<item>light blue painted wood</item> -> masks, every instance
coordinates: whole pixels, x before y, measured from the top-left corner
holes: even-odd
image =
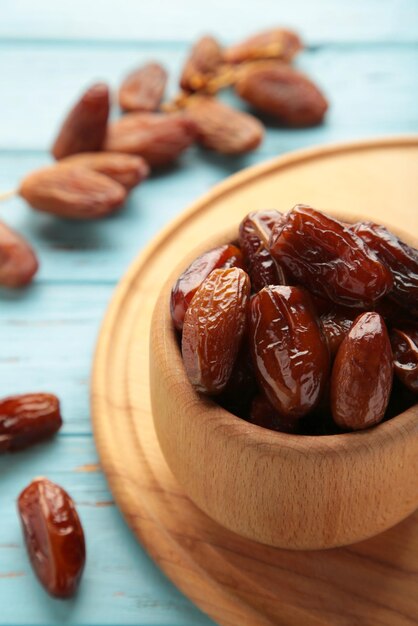
[[[117,0],[0,0],[0,191],[14,187],[25,173],[48,162],[47,148],[66,109],[84,86],[96,79],[106,79],[115,88],[121,76],[133,66],[153,57],[162,61],[171,73],[170,93],[176,92],[176,80],[187,49],[187,42],[203,31],[218,33],[226,42],[275,23],[291,25],[301,31],[309,45],[297,63],[321,84],[332,102],[330,113],[324,126],[298,131],[270,128],[259,151],[240,159],[221,158],[194,148],[183,157],[181,166],[151,179],[135,192],[122,213],[110,219],[90,224],[73,224],[31,212],[18,197],[0,206],[0,217],[28,236],[39,253],[42,267],[35,285],[22,293],[0,291],[0,395],[47,388],[61,396],[66,425],[54,441],[18,455],[0,459],[0,625],[73,625],[204,626],[212,623],[177,592],[138,546],[114,505],[96,506],[113,501],[101,472],[78,472],[79,467],[97,462],[89,418],[88,388],[92,354],[100,323],[115,284],[136,254],[165,223],[219,180],[245,166],[297,148],[340,140],[418,131],[417,97],[418,93],[418,3],[414,0],[353,0],[349,2],[294,0],[286,4],[275,0],[260,0],[252,6],[238,1],[213,0],[205,6],[194,0],[147,2]],[[78,598],[67,604],[48,599],[35,581],[23,548],[15,511],[15,499],[21,488],[35,475],[44,474],[64,485],[76,499],[87,533],[88,564]]]
[[[28,237],[39,251],[42,265],[39,280],[62,280],[74,282],[79,280],[116,281],[137,252],[159,228],[202,193],[224,177],[246,166],[294,149],[322,143],[387,134],[405,133],[418,127],[418,111],[415,105],[418,88],[418,46],[406,45],[399,47],[387,44],[375,46],[327,46],[315,52],[307,51],[298,64],[319,79],[331,101],[331,107],[326,122],[320,127],[302,130],[289,130],[269,128],[264,142],[258,151],[239,159],[222,158],[198,149],[191,149],[181,160],[182,166],[152,179],[135,191],[125,209],[117,216],[99,223],[83,224],[62,222],[52,217],[32,213],[20,199],[14,199],[0,206],[0,216]],[[116,85],[117,79],[136,59],[140,62],[153,57],[162,59],[169,68],[178,73],[185,46],[172,57],[156,44],[150,53],[148,47],[110,49],[103,45],[60,46],[57,52],[60,62],[51,53],[51,45],[23,46],[6,44],[0,47],[0,81],[7,97],[0,99],[0,119],[4,121],[0,128],[0,190],[15,187],[25,172],[48,163],[50,157],[43,151],[51,143],[57,124],[76,93],[95,76],[106,76]],[[27,91],[36,94],[31,105],[31,115],[27,114]],[[33,61],[33,70],[27,74],[28,53]],[[224,99],[240,103],[229,93]]]
[[[88,391],[91,363],[98,327],[113,289],[113,285],[91,285],[87,283],[75,286],[60,284],[52,285],[48,283],[33,286],[27,291],[2,293],[0,299],[0,396],[29,391],[43,390],[55,393],[62,399],[62,408],[64,420],[63,435],[90,434],[91,430]]]
[[[208,626],[212,623],[185,599],[153,564],[135,540],[114,504],[101,472],[80,472],[84,465],[98,463],[92,438],[59,437],[54,440],[13,456],[0,458],[0,508],[1,512],[0,531],[0,592],[1,604],[0,623],[6,625],[12,624],[50,626],[61,624],[98,624],[156,626]],[[87,563],[79,593],[75,599],[68,602],[50,599],[36,581],[23,546],[15,505],[16,496],[34,476],[46,475],[66,488],[75,500],[85,530],[87,543]]]
[[[57,39],[98,39],[122,41],[131,40],[190,40],[203,32],[212,32],[229,41],[270,25],[285,25],[297,28],[309,42],[316,42],[346,40],[351,41],[416,40],[417,32],[418,7],[415,0],[353,0],[349,2],[296,0],[281,1],[273,0],[258,0],[252,4],[244,3],[240,0],[209,0],[205,2],[193,0],[147,2],[135,0],[61,0],[57,2],[45,0],[1,0],[0,34],[9,37],[37,37]]]
[[[67,109],[85,87],[96,80],[104,79],[115,89],[124,74],[137,64],[156,58],[166,66],[171,75],[169,95],[177,92],[177,81],[187,48],[186,44],[178,44],[168,49],[159,45],[114,45],[110,47],[100,44],[57,45],[53,46],[44,44],[24,45],[0,41],[0,82],[2,89],[0,104],[0,149],[19,149],[44,150],[48,148]],[[265,156],[320,141],[333,141],[340,137],[405,131],[418,122],[418,111],[415,105],[418,88],[418,48],[418,44],[329,45],[307,50],[300,55],[297,64],[319,83],[329,98],[331,106],[325,125],[317,129],[285,131],[271,128],[257,155]],[[240,107],[240,100],[233,98],[234,103]]]

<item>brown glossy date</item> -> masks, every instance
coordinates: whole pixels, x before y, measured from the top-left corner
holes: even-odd
[[[295,433],[298,428],[298,420],[290,419],[281,416],[264,395],[259,394],[254,399],[251,406],[250,416],[249,416],[248,421],[253,424],[275,431],[289,433]]]
[[[334,362],[331,379],[331,404],[333,419],[342,429],[355,430],[363,429],[378,423],[383,419],[389,401],[392,385],[393,374],[392,351],[386,327],[382,317],[374,312],[366,312],[357,317],[350,331],[343,341],[338,351]]]
[[[407,328],[402,330],[394,328],[391,334],[391,342],[394,360],[394,369],[397,376],[402,383],[412,392],[418,393],[418,328]]]
[[[308,413],[319,401],[329,371],[329,354],[320,329],[316,320],[308,294],[300,288],[283,286],[270,286],[264,288],[252,298],[250,305],[249,322],[249,334],[255,372],[260,386],[271,403],[283,418],[297,419]]]
[[[195,293],[202,283],[214,269],[230,267],[243,267],[243,258],[240,249],[234,245],[227,244],[213,249],[206,252],[194,260],[191,264],[181,275],[176,282],[172,289],[170,303],[171,316],[174,324],[177,330],[181,331],[183,327],[185,313]]]
[[[86,555],[83,529],[72,499],[64,489],[45,478],[38,478],[22,491],[18,499],[18,508],[25,540],[32,566],[39,580],[49,594],[59,598],[68,598],[74,595],[78,586],[84,567]]]
[[[55,395],[43,393],[36,393],[13,396],[0,400],[0,452],[20,450],[51,436],[59,430],[62,424],[59,400]]]
[[[335,356],[343,340],[348,333],[353,323],[354,317],[353,312],[347,312],[342,309],[335,308],[335,309],[325,314],[320,316],[320,322],[323,332],[326,341],[332,358]]]
[[[274,227],[270,242],[270,251],[273,256],[290,274],[296,281],[318,295],[329,299],[338,304],[355,307],[367,307],[391,290],[393,281],[389,271],[357,235],[339,221],[308,206],[298,205],[288,214],[285,222]]]
[[[393,287],[387,296],[406,309],[413,315],[418,315],[418,251],[405,243],[383,226],[370,222],[354,224],[351,228],[367,245],[377,256],[381,262],[387,266],[393,277]]]
[[[279,211],[271,210],[266,211],[254,212],[248,214],[242,221],[239,228],[239,242],[244,258],[246,267],[251,279],[252,290],[256,292],[269,285],[275,285],[286,284],[284,273],[283,269],[279,265],[272,257],[268,248],[271,234],[274,225],[283,218]]]
[[[185,314],[182,339],[182,351],[185,368],[189,379],[196,389],[201,392],[214,395],[222,392],[229,381],[240,346],[246,322],[246,308],[250,290],[250,281],[248,276],[241,268],[229,268],[225,269],[215,269],[198,288]]]

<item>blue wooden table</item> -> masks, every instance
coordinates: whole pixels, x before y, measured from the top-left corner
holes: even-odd
[[[291,1],[259,0],[254,3],[218,0],[205,3],[192,0],[147,2],[135,0],[0,0],[0,191],[14,188],[23,174],[49,161],[48,149],[64,111],[84,87],[98,78],[116,86],[126,71],[148,59],[159,59],[171,72],[170,92],[175,93],[177,76],[191,40],[203,32],[212,32],[228,43],[270,25],[287,25],[299,30],[308,46],[297,62],[322,86],[332,103],[326,123],[317,129],[285,131],[270,128],[260,150],[240,160],[221,158],[193,149],[184,156],[180,167],[151,179],[134,193],[124,211],[116,217],[95,223],[64,223],[49,216],[32,213],[18,198],[0,205],[0,217],[27,237],[38,251],[42,268],[34,285],[25,291],[0,291],[0,395],[48,389],[62,398],[65,426],[55,440],[21,454],[0,458],[0,625],[107,624],[149,626],[203,626],[213,623],[173,587],[137,544],[113,502],[99,465],[91,430],[89,410],[89,379],[92,355],[101,320],[115,286],[132,259],[163,225],[212,185],[243,167],[300,147],[357,138],[418,131],[418,3],[414,0]],[[23,545],[15,508],[15,497],[32,478],[43,474],[63,485],[74,496],[87,533],[88,561],[80,592],[74,600],[65,603],[48,598],[34,578]]]

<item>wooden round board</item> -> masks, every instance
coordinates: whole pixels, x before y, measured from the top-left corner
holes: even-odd
[[[171,223],[136,260],[116,290],[102,328],[95,359],[92,383],[92,411],[95,437],[102,465],[117,503],[136,535],[155,561],[183,592],[218,623],[224,626],[378,625],[383,626],[418,624],[418,512],[394,528],[370,540],[344,548],[312,552],[300,552],[275,549],[236,536],[208,518],[189,501],[167,467],[156,439],[150,407],[148,362],[149,354],[149,327],[154,304],[162,284],[183,255],[203,240],[235,224],[250,210],[273,208],[285,211],[301,201],[322,209],[362,214],[413,233],[418,234],[418,137],[372,141],[300,151],[241,172],[220,184]]]

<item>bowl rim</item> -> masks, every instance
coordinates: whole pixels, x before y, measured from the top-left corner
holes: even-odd
[[[218,429],[221,421],[223,427],[227,428],[230,435],[249,437],[248,442],[257,446],[278,447],[313,455],[333,451],[339,454],[348,449],[352,454],[356,449],[364,452],[365,448],[387,445],[399,438],[404,439],[406,435],[418,430],[418,397],[416,403],[401,413],[388,420],[366,429],[336,434],[314,435],[302,435],[271,430],[246,421],[223,408],[211,397],[197,392],[188,380],[182,357],[177,334],[171,319],[169,303],[172,286],[177,278],[197,256],[216,246],[236,241],[238,234],[238,223],[236,228],[225,229],[206,239],[186,254],[176,266],[162,287],[157,303],[163,303],[162,318],[166,352],[165,356],[173,384],[185,387],[185,398],[188,404],[200,404],[215,417],[213,423]],[[327,208],[326,213],[345,222],[372,221],[363,214],[349,214],[339,211],[331,211]],[[418,237],[413,236],[403,230],[391,225],[390,230],[411,245],[418,248]]]

